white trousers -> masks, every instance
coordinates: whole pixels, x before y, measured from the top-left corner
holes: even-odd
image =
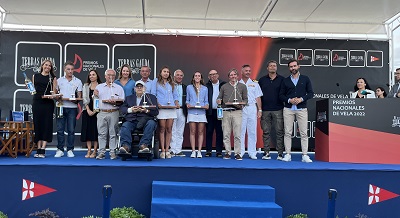
[[[257,132],[257,105],[253,104],[243,108],[242,112],[242,116],[241,137],[241,156],[243,156],[245,152],[245,139],[246,129],[247,131],[248,138],[247,143],[247,151],[250,157],[251,156],[255,156],[256,154]]]
[[[175,118],[173,123],[172,130],[172,136],[170,144],[170,151],[171,151],[175,154],[180,153],[182,150],[183,138],[186,120],[186,118],[184,114],[183,113],[183,109],[181,108],[176,110],[177,114],[177,118]]]

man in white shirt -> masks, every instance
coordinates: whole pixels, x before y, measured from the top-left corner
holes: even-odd
[[[241,141],[241,156],[243,157],[245,150],[245,135],[247,130],[248,139],[247,140],[247,150],[248,154],[251,159],[257,159],[256,142],[257,144],[257,119],[261,117],[262,113],[261,101],[260,97],[264,95],[263,94],[260,87],[258,83],[250,79],[251,71],[251,67],[248,65],[243,65],[241,70],[242,78],[239,82],[246,85],[248,94],[248,104],[243,108],[242,115]]]
[[[109,139],[110,157],[113,160],[117,158],[115,153],[116,145],[116,135],[115,126],[119,120],[119,105],[121,105],[125,99],[124,91],[122,87],[114,83],[116,73],[113,69],[109,69],[105,71],[105,76],[106,82],[101,84],[97,85],[94,91],[94,95],[99,98],[100,102],[100,111],[97,115],[98,142],[99,146],[99,152],[96,158],[98,160],[105,159],[105,149],[107,142],[107,135],[109,135]]]
[[[65,75],[57,80],[59,94],[62,94],[62,97],[58,99],[56,103],[58,107],[62,107],[62,116],[58,116],[56,120],[57,122],[57,139],[58,143],[56,152],[55,157],[60,157],[64,156],[65,136],[64,137],[65,126],[67,126],[67,157],[74,157],[73,149],[74,149],[75,130],[76,124],[76,117],[78,112],[77,107],[78,102],[73,99],[82,97],[82,84],[81,80],[73,75],[74,71],[74,64],[68,61],[64,65],[64,71]]]
[[[179,69],[174,72],[174,77],[175,87],[177,91],[178,95],[179,105],[181,105],[181,107],[177,109],[177,118],[175,118],[173,123],[172,130],[172,136],[170,144],[171,150],[170,148],[171,156],[173,156],[185,157],[185,154],[182,152],[183,138],[186,121],[187,108],[186,107],[186,85],[183,84],[182,81],[184,77],[184,74],[182,70]]]

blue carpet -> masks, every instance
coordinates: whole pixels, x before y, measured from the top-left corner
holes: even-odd
[[[152,161],[147,161],[144,159],[135,159],[124,161],[118,160],[110,160],[107,152],[107,159],[101,160],[83,158],[86,152],[82,151],[75,152],[75,158],[69,158],[65,156],[57,159],[54,157],[55,151],[48,151],[45,159],[33,158],[33,154],[29,159],[24,156],[18,156],[18,158],[14,159],[7,156],[0,156],[0,165],[16,165],[33,166],[37,165],[62,166],[102,166],[135,167],[166,167],[201,168],[232,168],[255,169],[286,169],[291,170],[295,169],[316,170],[357,170],[366,171],[370,170],[389,171],[400,171],[400,165],[388,164],[362,164],[340,163],[333,163],[316,161],[313,154],[311,152],[310,156],[314,162],[312,163],[301,163],[301,154],[292,154],[292,162],[284,162],[276,160],[277,153],[272,154],[272,160],[261,160],[262,154],[258,154],[258,160],[250,160],[246,154],[242,161],[237,161],[233,159],[229,160],[225,160],[221,158],[212,157],[194,158],[189,157],[190,153],[186,151],[186,157],[174,157],[171,159],[155,159]]]

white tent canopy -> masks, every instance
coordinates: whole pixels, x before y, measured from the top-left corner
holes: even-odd
[[[256,36],[324,38],[348,38],[389,40],[391,36],[391,29],[398,27],[400,7],[398,0],[256,0],[116,0],[56,0],[50,1],[42,0],[38,1],[26,0],[0,0],[2,20],[1,26],[2,30],[19,30],[85,32],[143,33],[199,35],[239,35],[243,36],[250,35]],[[394,26],[392,25],[393,21],[398,23]]]

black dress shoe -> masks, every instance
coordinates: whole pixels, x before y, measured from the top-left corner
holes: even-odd
[[[205,155],[205,157],[211,157],[212,155],[213,154],[209,151],[207,151]]]
[[[223,156],[221,152],[217,152],[216,155],[216,157],[222,157]]]

